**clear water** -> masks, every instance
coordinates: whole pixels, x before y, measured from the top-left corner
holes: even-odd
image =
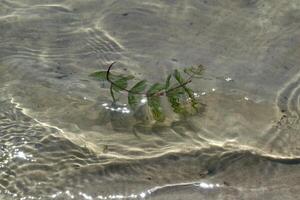
[[[300,1],[227,0],[222,1],[212,0],[143,0],[86,0],[0,0],[0,195],[1,199],[195,199],[298,199],[300,188],[300,59]],[[205,79],[194,81],[191,85],[200,96],[200,101],[206,104],[206,112],[179,122],[172,114],[168,114],[168,123],[164,126],[140,126],[132,113],[109,112],[103,105],[110,104],[110,96],[107,87],[87,76],[98,69],[105,69],[112,61],[117,61],[116,69],[153,81],[162,80],[172,69],[199,64],[206,66]]]

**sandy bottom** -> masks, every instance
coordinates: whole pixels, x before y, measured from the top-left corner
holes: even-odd
[[[298,199],[300,188],[300,63],[299,58],[300,26],[300,2],[296,0],[285,1],[241,0],[208,1],[180,0],[122,1],[100,0],[66,0],[53,2],[26,0],[1,0],[0,6],[0,199],[56,199],[60,200],[77,199],[231,199]],[[87,76],[93,71],[106,69],[109,63],[117,61],[114,71],[132,74],[141,79],[145,78],[152,82],[161,81],[174,69],[201,64],[205,66],[204,78],[195,80],[190,85],[199,96],[197,100],[206,105],[205,112],[180,120],[171,112],[167,112],[167,121],[164,125],[140,124],[142,114],[110,111],[106,106],[112,104],[107,84],[98,82]]]

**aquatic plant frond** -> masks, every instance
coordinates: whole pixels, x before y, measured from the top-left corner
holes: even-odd
[[[204,67],[201,65],[194,67],[188,67],[183,70],[185,76],[177,69],[167,76],[166,80],[162,83],[157,83],[149,84],[147,80],[139,80],[129,89],[129,82],[135,79],[134,75],[118,74],[111,73],[112,68],[116,62],[111,63],[106,71],[98,71],[89,75],[101,81],[106,81],[110,83],[110,93],[114,104],[118,101],[117,96],[120,92],[124,92],[128,95],[127,99],[128,101],[128,105],[135,111],[143,99],[143,103],[146,103],[155,121],[162,122],[165,118],[161,102],[161,96],[166,96],[174,112],[185,116],[193,113],[197,111],[202,104],[199,104],[194,95],[194,91],[187,85],[191,83],[193,78],[200,78],[204,71]],[[187,104],[190,104],[193,111],[187,108]],[[150,87],[148,88],[148,84]]]

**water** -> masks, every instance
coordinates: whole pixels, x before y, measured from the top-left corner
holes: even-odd
[[[299,120],[300,108],[300,47],[300,2],[296,0],[284,1],[240,0],[230,1],[158,0],[144,1],[130,0],[119,1],[105,0],[73,1],[0,0],[0,142],[0,199],[242,199],[298,199],[300,186],[299,168],[300,156]],[[105,68],[114,61],[118,61],[114,69],[154,81],[163,80],[172,69],[201,64],[206,66],[205,79],[193,81],[191,85],[200,96],[199,100],[207,105],[204,113],[179,121],[172,114],[168,114],[168,122],[163,126],[144,126],[138,123],[132,112],[126,113],[110,112],[105,108],[111,101],[107,85],[103,85],[87,76],[92,72]]]

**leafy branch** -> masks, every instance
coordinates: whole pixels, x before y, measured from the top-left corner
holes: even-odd
[[[165,82],[163,83],[153,83],[147,90],[147,80],[141,80],[137,82],[128,90],[129,81],[135,78],[135,77],[131,75],[117,74],[112,74],[111,71],[115,63],[116,62],[111,63],[106,71],[99,71],[95,72],[89,75],[101,81],[106,81],[110,83],[110,92],[112,99],[114,103],[118,101],[116,94],[122,92],[126,92],[128,96],[128,103],[131,109],[135,110],[139,106],[142,99],[144,98],[144,102],[149,106],[151,113],[154,119],[161,122],[165,119],[161,103],[161,97],[166,96],[174,112],[178,114],[186,116],[194,113],[198,111],[202,104],[201,104],[196,100],[194,91],[188,87],[188,84],[191,83],[193,78],[201,78],[204,70],[204,67],[201,65],[194,67],[185,68],[183,71],[185,74],[185,76],[177,69],[173,71],[173,73],[169,74]]]

